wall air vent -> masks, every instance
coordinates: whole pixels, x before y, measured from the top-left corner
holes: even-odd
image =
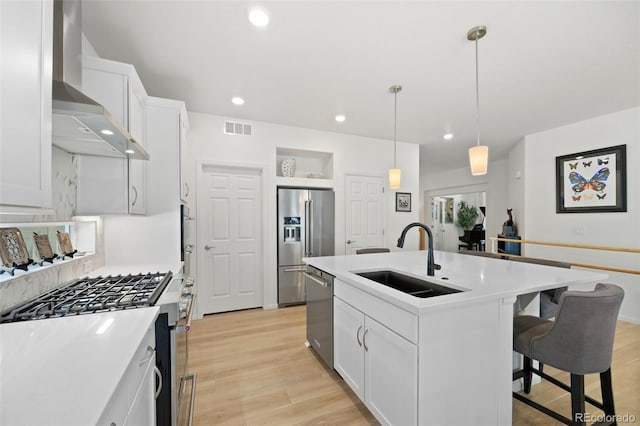
[[[245,135],[250,136],[252,133],[252,125],[244,123],[228,121],[225,121],[224,126],[224,133],[234,135]]]

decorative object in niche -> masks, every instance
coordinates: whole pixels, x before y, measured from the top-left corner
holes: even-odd
[[[73,258],[77,251],[73,249],[70,239],[69,233],[65,232],[59,232],[58,230],[57,235],[60,250],[63,254],[65,256]]]
[[[296,169],[296,162],[295,158],[287,158],[282,161],[281,172],[282,170],[282,175],[286,177],[294,177]]]
[[[621,145],[566,155],[556,157],[556,213],[615,212],[626,212],[626,145]]]
[[[20,269],[26,271],[33,260],[29,258],[29,254],[21,232],[18,228],[0,228],[0,255],[3,265],[7,268],[7,270],[12,276],[15,269]]]
[[[44,262],[53,263],[53,260],[58,257],[53,251],[50,243],[49,236],[45,234],[40,235],[35,232],[33,237],[36,247],[37,251],[40,257],[40,264],[41,266]]]
[[[395,210],[398,212],[411,212],[411,193],[396,192],[396,206]]]

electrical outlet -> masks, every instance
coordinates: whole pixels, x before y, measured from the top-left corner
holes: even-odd
[[[86,273],[90,272],[93,268],[93,262],[91,261],[86,261],[83,263],[83,267],[84,273]]]
[[[586,228],[578,226],[580,227],[575,227],[573,228],[574,234],[579,235],[584,235],[585,233],[585,229]]]

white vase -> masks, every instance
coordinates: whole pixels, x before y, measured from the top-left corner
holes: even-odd
[[[286,177],[292,177],[295,175],[296,167],[296,162],[295,158],[289,158],[283,160],[281,168],[282,172],[282,175]]]

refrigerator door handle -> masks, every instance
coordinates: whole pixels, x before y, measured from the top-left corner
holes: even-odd
[[[312,229],[313,227],[314,220],[313,211],[313,200],[309,200],[308,203],[308,214],[309,222],[308,220],[309,238],[308,237],[309,242],[307,248],[308,253],[308,257],[312,257],[313,255],[313,242],[314,242]]]
[[[308,258],[309,234],[309,210],[308,206],[309,202],[305,200],[304,210],[304,221],[305,219],[304,231],[305,235],[304,236],[304,256]]]

